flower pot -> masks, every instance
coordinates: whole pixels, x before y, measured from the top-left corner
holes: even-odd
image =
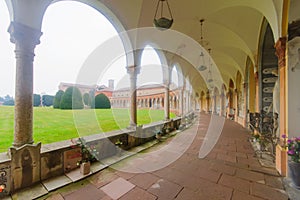
[[[80,173],[84,175],[86,175],[90,173],[90,162],[84,162],[80,164]]]
[[[291,179],[293,183],[296,188],[300,189],[300,163],[292,162],[294,161],[290,161],[288,162],[289,172],[289,176]]]

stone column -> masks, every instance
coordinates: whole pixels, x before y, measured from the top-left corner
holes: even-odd
[[[14,137],[13,146],[18,147],[22,146],[26,144],[33,144],[33,78],[33,61],[35,56],[34,51],[35,47],[40,43],[40,36],[42,35],[41,31],[32,28],[23,24],[16,22],[11,22],[8,31],[10,33],[11,39],[10,37],[11,42],[15,44],[16,68],[16,74],[15,97],[15,110],[14,133]]]
[[[170,84],[170,80],[164,80],[165,89],[164,106],[165,120],[169,120],[170,118],[170,95],[169,97],[170,88],[169,90]]]
[[[132,66],[128,66],[127,69],[127,73],[129,74],[130,78],[130,125],[131,127],[135,127],[137,124],[137,87],[136,89],[137,81],[137,76],[140,72],[140,67]]]

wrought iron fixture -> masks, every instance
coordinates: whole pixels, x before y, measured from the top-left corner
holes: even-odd
[[[200,38],[200,44],[203,48],[209,44],[209,42],[203,39],[203,24],[205,20],[204,19],[200,19],[200,27],[201,25],[200,33],[201,37]]]
[[[211,62],[211,58],[209,58],[209,67],[208,71],[207,80],[208,83],[212,83],[213,81],[212,72],[211,71],[211,67],[212,63]],[[209,55],[211,53],[211,49],[209,47],[208,52],[209,50]]]
[[[202,64],[201,64],[196,68],[200,71],[203,71],[207,69],[206,64],[205,66],[204,56],[203,52],[201,52],[200,57],[202,60]],[[204,46],[203,35],[203,25],[204,19],[201,19],[200,21],[201,29],[200,35],[201,33],[200,43],[202,47]]]
[[[171,27],[173,23],[173,18],[170,7],[168,3],[168,0],[158,0],[158,1],[154,18],[153,22],[155,26],[161,30],[165,30],[171,28]],[[165,3],[167,7],[168,17],[170,17],[171,18],[167,18],[165,14],[164,16],[164,5]],[[160,12],[160,16],[158,16],[158,12]]]

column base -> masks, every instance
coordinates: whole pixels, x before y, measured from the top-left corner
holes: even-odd
[[[33,139],[32,141],[25,143],[15,143],[15,142],[11,145],[15,148],[19,148],[27,144],[31,145],[35,144],[34,143]]]

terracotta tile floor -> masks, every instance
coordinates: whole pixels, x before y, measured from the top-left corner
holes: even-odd
[[[200,123],[195,123],[192,127],[143,152],[124,160],[123,161],[85,179],[82,187],[71,192],[61,192],[61,189],[53,192],[46,198],[50,200],[59,199],[68,199],[101,200],[108,199],[149,200],[160,199],[165,200],[169,199],[196,200],[206,199],[204,200],[216,200],[257,200],[261,199],[278,200],[284,200],[289,198],[283,188],[282,178],[278,175],[275,169],[265,169],[254,156],[254,152],[251,145],[248,141],[249,132],[236,123],[230,120],[226,120],[220,136],[215,146],[205,158],[201,159],[198,157],[200,148],[203,143],[211,119],[210,115],[200,114],[198,119]],[[119,171],[120,169],[129,170],[126,172]],[[170,163],[169,158],[174,159],[174,161]],[[180,152],[184,152],[181,156]]]

